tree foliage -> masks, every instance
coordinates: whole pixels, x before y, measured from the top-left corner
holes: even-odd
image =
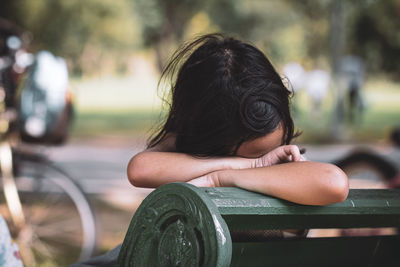
[[[70,0],[66,1],[56,0],[43,0],[39,1],[19,0],[2,1],[0,12],[0,16],[10,20],[31,33],[34,39],[31,45],[32,50],[49,50],[57,55],[61,55],[68,59],[75,71],[81,71],[92,72],[94,67],[99,68],[99,64],[106,51],[111,54],[115,51],[131,49],[135,43],[134,39],[135,37],[134,33],[131,29],[133,24],[127,1],[123,0],[114,1],[102,0]],[[81,61],[88,57],[92,59],[92,64]]]
[[[222,31],[224,32],[240,34],[243,37],[247,37],[253,27],[257,26],[258,16],[253,13],[251,14],[243,12],[239,7],[241,1],[237,0],[134,0],[134,9],[140,19],[144,44],[155,48],[158,60],[158,67],[161,70],[172,49],[171,47],[175,47],[183,41],[185,31],[189,23],[195,15],[204,12],[208,15],[212,23]]]
[[[398,74],[400,71],[400,1],[396,0],[377,0],[363,5],[359,5],[357,11],[354,15],[349,33],[351,37],[349,43],[348,50],[352,53],[364,58],[370,71],[377,72],[382,71],[392,73],[399,79]]]
[[[332,1],[342,1],[344,13],[345,48],[343,52],[355,54],[365,59],[371,71],[382,71],[395,73],[400,71],[400,6],[400,0],[301,0],[272,1],[258,0],[97,0],[43,0],[39,1],[21,0],[3,0],[0,9],[0,16],[14,22],[31,33],[34,38],[31,46],[33,50],[46,49],[66,58],[75,72],[94,73],[103,70],[112,71],[120,65],[126,64],[133,50],[150,48],[155,51],[158,66],[160,70],[173,50],[186,39],[199,32],[193,31],[193,24],[206,21],[208,26],[201,28],[201,33],[219,31],[239,36],[254,43],[266,52],[276,62],[299,61],[306,66],[317,67],[324,67],[328,64],[331,51]]]
[[[307,38],[308,56],[313,58],[319,54],[327,54],[331,45],[332,21],[328,24],[332,11],[334,1],[341,1],[344,27],[343,31],[344,37],[344,48],[341,54],[351,54],[356,55],[365,60],[368,70],[373,73],[378,72],[399,73],[400,69],[400,0],[371,0],[367,1],[337,0],[305,0],[301,1],[293,0],[287,0],[303,17],[302,23],[309,31],[309,38]],[[320,27],[325,23],[325,27]],[[321,28],[326,28],[320,32]]]

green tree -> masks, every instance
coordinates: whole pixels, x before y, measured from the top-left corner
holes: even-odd
[[[157,57],[157,67],[161,70],[169,54],[176,45],[182,41],[184,30],[190,20],[198,11],[201,6],[202,1],[198,0],[135,0],[134,5],[134,10],[139,18],[142,30],[143,45],[147,46],[154,47]]]
[[[70,0],[66,1],[58,0],[44,0],[40,1],[18,0],[4,1],[0,10],[0,16],[12,21],[31,33],[34,39],[31,46],[32,50],[36,51],[42,49],[49,50],[56,54],[67,58],[70,64],[75,72],[88,71],[86,72],[96,71],[92,68],[99,68],[101,60],[106,55],[128,50],[139,43],[135,41],[134,22],[131,12],[130,4],[129,0],[119,0],[115,1],[101,0]]]
[[[301,1],[293,0],[286,0],[286,2],[293,6],[297,13],[303,17],[302,21],[303,27],[307,28],[309,37],[305,39],[309,58],[314,58],[324,54],[327,58],[331,53],[332,61],[344,54],[350,54],[357,55],[365,60],[370,73],[376,73],[383,72],[396,74],[400,71],[400,30],[400,0],[392,0],[357,1],[347,0],[305,0]],[[335,33],[335,28],[341,29],[343,38],[339,54],[334,53],[337,45],[337,42],[331,38],[337,38],[338,33]],[[337,27],[339,22],[331,18],[335,13],[333,9],[340,5],[342,10],[341,19],[342,27]]]
[[[153,47],[156,51],[158,68],[162,70],[164,64],[173,50],[183,41],[185,31],[189,23],[194,16],[201,12],[205,12],[209,17],[212,23],[223,32],[238,34],[243,37],[249,37],[251,34],[251,29],[255,27],[261,21],[256,13],[247,11],[242,6],[242,1],[236,0],[139,0],[135,0],[134,5],[134,9],[140,19],[142,30],[143,41],[145,46]]]
[[[392,74],[394,78],[399,79],[398,74],[400,70],[400,1],[396,0],[377,0],[375,1],[368,1],[358,6],[351,18],[351,26],[349,31],[350,39],[349,37],[348,51],[361,57],[366,61],[368,68],[370,72],[384,72]]]

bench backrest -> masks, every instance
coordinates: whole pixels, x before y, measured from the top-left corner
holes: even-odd
[[[400,266],[400,236],[394,236],[278,239],[263,242],[232,242],[230,232],[272,229],[342,228],[357,227],[400,227],[400,190],[351,190],[348,198],[344,202],[323,207],[299,205],[290,202],[236,188],[199,188],[183,183],[172,183],[158,188],[145,199],[134,215],[122,246],[118,261],[120,266],[272,266]]]

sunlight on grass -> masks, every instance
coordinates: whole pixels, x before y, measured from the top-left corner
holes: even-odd
[[[72,130],[72,135],[76,137],[91,136],[116,135],[131,135],[139,133],[147,133],[157,121],[159,121],[161,106],[161,101],[157,94],[157,78],[150,75],[144,75],[142,76],[110,77],[103,77],[80,80],[76,79],[71,82],[75,92],[75,119]]]
[[[82,136],[115,135],[131,136],[137,133],[146,134],[156,123],[160,121],[161,101],[157,95],[157,77],[150,75],[146,75],[142,77],[135,76],[127,77],[102,77],[95,79],[73,80],[72,84],[76,92],[76,119],[72,134],[77,137]],[[344,123],[343,133],[347,139],[355,141],[376,141],[387,136],[391,128],[400,124],[400,83],[395,83],[381,78],[369,79],[363,90],[365,102],[365,110],[360,120],[355,123]],[[314,111],[310,98],[305,91],[301,91],[293,98],[293,115],[296,126],[303,131],[303,135],[298,139],[302,142],[330,142],[335,139],[332,135],[332,129],[336,127],[334,117],[334,95],[331,91],[323,101],[319,114]]]
[[[115,77],[103,77],[80,80],[74,80],[71,82],[74,89],[75,89],[76,107],[79,112],[112,112],[132,110],[147,110],[159,109],[161,102],[157,95],[157,78],[149,75],[143,77],[137,76]]]

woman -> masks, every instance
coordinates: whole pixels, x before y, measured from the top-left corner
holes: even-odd
[[[296,135],[289,108],[290,93],[282,82],[281,78],[263,53],[250,44],[218,34],[210,34],[199,38],[178,50],[162,74],[162,79],[170,76],[172,83],[171,90],[172,100],[167,118],[157,133],[150,139],[146,150],[134,156],[129,162],[127,172],[129,180],[136,187],[156,187],[169,182],[187,182],[199,186],[233,186],[273,196],[306,205],[324,205],[343,201],[348,195],[348,178],[340,169],[333,165],[325,163],[306,161],[301,155],[298,147],[289,143]]]
[[[172,81],[172,101],[166,121],[149,141],[147,149],[130,159],[127,170],[129,181],[135,186],[153,188],[171,182],[187,182],[199,186],[234,186],[266,194],[302,204],[315,205],[323,205],[343,201],[348,195],[348,178],[340,169],[331,164],[307,161],[302,157],[298,147],[289,143],[296,135],[289,109],[289,101],[290,93],[283,84],[280,77],[264,54],[252,45],[218,34],[204,35],[177,51],[163,73],[162,78],[170,77]],[[108,253],[73,266],[77,267],[92,266],[116,266],[120,245]],[[258,239],[285,236],[281,231],[256,231],[251,235]],[[241,239],[249,233],[236,232],[231,234],[232,238]],[[299,235],[306,232],[285,230],[285,234],[289,233]]]

